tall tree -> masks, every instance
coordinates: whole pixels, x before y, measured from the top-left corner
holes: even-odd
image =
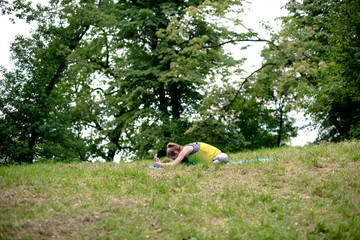
[[[360,51],[360,19],[359,15],[360,7],[359,1],[345,0],[336,1],[322,0],[305,0],[301,2],[292,0],[286,6],[290,14],[283,18],[283,29],[278,35],[274,35],[273,44],[269,44],[268,48],[263,53],[267,62],[275,63],[278,70],[282,71],[294,96],[298,101],[298,106],[303,107],[310,116],[322,125],[319,138],[334,141],[360,137],[360,104],[359,73],[360,65],[358,58]]]
[[[112,161],[116,152],[123,150],[133,151],[140,156],[147,156],[152,149],[158,149],[170,140],[181,141],[202,140],[193,136],[183,134],[191,125],[190,115],[196,114],[203,98],[208,78],[216,73],[215,69],[227,68],[239,64],[225,54],[221,46],[226,43],[254,38],[254,33],[237,33],[228,29],[220,20],[236,16],[241,10],[241,1],[198,1],[112,1],[108,0],[90,1],[49,1],[50,5],[45,7],[40,5],[33,9],[25,0],[17,0],[5,8],[5,12],[12,13],[16,12],[18,17],[31,21],[36,21],[39,26],[31,38],[19,37],[12,49],[17,68],[13,71],[3,70],[1,108],[1,130],[3,134],[1,153],[8,158],[31,162],[36,157],[63,157],[66,152],[86,160],[90,154]],[[87,135],[83,134],[86,129]]]
[[[89,12],[83,4],[69,4],[65,7],[53,0],[50,7],[43,7],[39,5],[36,9],[32,9],[30,5],[21,1],[14,1],[12,5],[4,10],[9,12],[20,11],[16,16],[29,22],[35,20],[39,26],[30,39],[19,35],[11,48],[16,68],[12,71],[3,70],[3,77],[1,81],[1,100],[0,109],[1,113],[0,128],[2,133],[1,144],[1,149],[2,158],[22,162],[33,162],[36,156],[40,156],[48,158],[56,157],[63,158],[74,157],[74,155],[84,155],[84,144],[77,134],[72,130],[72,116],[67,114],[70,110],[71,98],[67,97],[74,82],[71,73],[66,71],[71,65],[70,60],[75,50],[80,44],[92,24],[89,18],[83,18]],[[53,10],[59,7],[63,10],[58,12]]]
[[[198,109],[203,98],[204,89],[207,84],[207,78],[218,68],[234,66],[238,63],[225,54],[221,45],[227,42],[248,38],[250,35],[233,32],[210,18],[223,18],[227,12],[231,12],[231,5],[240,5],[242,1],[134,1],[130,2],[121,1],[116,5],[120,14],[111,42],[107,45],[115,47],[118,51],[110,51],[110,57],[103,55],[98,55],[92,62],[98,63],[102,70],[110,74],[107,80],[108,87],[103,94],[104,105],[111,110],[107,112],[111,120],[107,123],[107,127],[98,133],[103,134],[112,134],[112,153],[125,147],[134,149],[138,156],[149,156],[149,151],[161,149],[166,142],[173,141],[181,142],[202,140],[183,133],[192,125],[189,115],[198,113]],[[113,160],[110,155],[107,160]]]
[[[240,81],[240,83],[235,88],[233,83],[228,83],[221,87],[216,88],[208,94],[203,107],[204,111],[203,116],[211,116],[217,118],[217,128],[213,126],[213,131],[208,132],[218,131],[222,128],[227,130],[223,131],[223,148],[229,151],[239,151],[245,149],[254,149],[264,147],[275,147],[285,143],[296,135],[296,128],[293,127],[293,120],[286,114],[290,111],[291,98],[286,94],[286,89],[281,90],[273,85],[273,79],[266,75],[260,74],[260,70],[272,69],[273,64],[264,65],[259,69]],[[280,75],[279,73],[271,72],[276,75]],[[218,140],[222,140],[221,136]]]

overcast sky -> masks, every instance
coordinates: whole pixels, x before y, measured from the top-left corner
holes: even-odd
[[[260,22],[267,22],[276,30],[280,30],[280,21],[275,19],[281,16],[285,16],[287,14],[286,10],[281,8],[289,1],[287,0],[249,0],[245,5],[245,12],[243,19],[244,25],[251,28],[260,34],[260,37],[264,38],[268,38],[268,36],[262,27]],[[20,34],[30,36],[30,29],[37,27],[33,25],[31,27],[23,21],[17,20],[15,25],[11,23],[6,16],[0,15],[0,29],[1,33],[0,44],[0,65],[4,66],[8,69],[12,67],[12,64],[10,60],[10,53],[9,51],[10,45],[14,40],[16,35]],[[240,53],[235,52],[236,47],[229,45],[224,47],[226,51],[234,52],[234,57],[236,58],[238,53],[240,58],[245,57],[248,59],[245,63],[244,67],[247,73],[250,73],[260,67],[262,61],[259,53],[266,43],[256,42],[248,49]],[[301,130],[298,137],[293,139],[291,143],[293,145],[303,145],[316,139],[316,131],[309,131]],[[298,119],[297,126],[301,127],[309,122],[303,118],[302,114],[296,114]],[[37,0],[33,2],[47,3],[47,0]]]

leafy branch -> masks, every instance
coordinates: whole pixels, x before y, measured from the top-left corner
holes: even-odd
[[[222,43],[216,44],[214,45],[204,46],[201,48],[213,48],[220,47],[224,45],[229,43],[242,42],[264,42],[273,43],[269,40],[265,39],[258,38],[260,39],[237,39],[226,41]]]
[[[268,66],[274,66],[277,64],[275,63],[267,63],[263,65],[258,69],[254,71],[248,76],[244,79],[244,80],[240,85],[235,95],[232,100],[231,100],[229,104],[225,105],[222,109],[224,112],[225,114],[228,111],[231,106],[235,101],[240,93],[240,92],[242,88],[249,79],[255,74],[263,69]]]

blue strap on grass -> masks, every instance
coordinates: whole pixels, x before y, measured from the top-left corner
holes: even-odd
[[[150,169],[156,169],[163,168],[163,167],[149,166]]]
[[[259,159],[253,159],[241,161],[232,162],[228,162],[227,165],[232,164],[238,164],[250,162],[254,162],[258,161],[263,162],[268,162],[272,160],[273,159],[261,158]],[[149,169],[160,169],[164,167],[161,167],[149,166]]]
[[[258,161],[263,162],[268,162],[272,160],[273,159],[261,158],[259,159],[253,159],[241,161],[233,162],[228,162],[227,165],[232,164],[237,164],[250,162],[254,162]]]

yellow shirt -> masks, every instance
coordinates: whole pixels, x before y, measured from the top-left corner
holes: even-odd
[[[205,163],[209,163],[211,164],[216,156],[222,152],[217,148],[215,147],[205,143],[199,142],[200,146],[200,147],[199,151],[193,154],[187,156],[188,159],[190,163],[201,163],[199,162]]]

